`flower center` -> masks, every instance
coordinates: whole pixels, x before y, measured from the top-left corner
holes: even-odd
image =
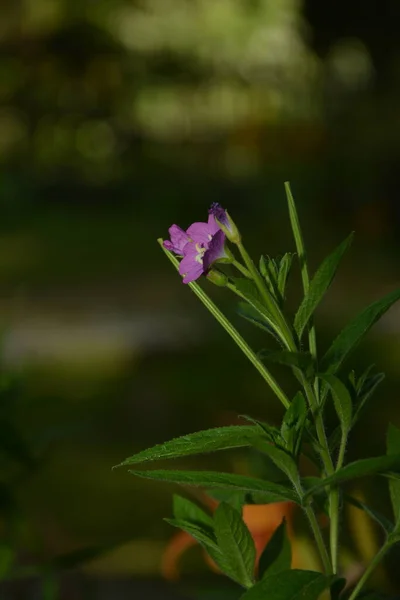
[[[206,253],[206,248],[203,244],[197,243],[195,246],[197,253],[195,260],[199,263],[202,264],[203,262],[203,258],[205,251]]]

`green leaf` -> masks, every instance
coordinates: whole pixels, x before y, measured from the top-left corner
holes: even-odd
[[[349,391],[341,380],[332,374],[320,374],[318,378],[327,383],[331,390],[336,411],[339,418],[344,435],[347,435],[352,425],[352,400]]]
[[[299,480],[299,473],[296,464],[291,455],[284,450],[262,439],[255,441],[254,446],[256,448],[267,455],[274,463],[277,467],[285,473],[292,482]]]
[[[355,412],[352,421],[352,428],[358,420],[364,410],[367,403],[374,393],[379,384],[383,381],[385,377],[385,373],[379,373],[367,378],[363,384],[360,390],[357,404]]]
[[[259,266],[260,272],[267,284],[269,290],[276,300],[279,307],[282,307],[284,302],[287,279],[290,271],[293,259],[293,254],[287,252],[285,255],[279,258],[273,259],[267,256],[261,256]]]
[[[367,379],[368,379],[371,372],[374,369],[375,365],[371,363],[358,379],[356,383],[356,389],[358,394],[360,394],[366,383]]]
[[[181,520],[207,527],[211,530],[213,529],[213,520],[212,516],[208,514],[196,504],[181,496],[174,494],[173,499],[173,512],[175,520]]]
[[[274,443],[278,443],[280,439],[280,433],[278,428],[262,421],[247,415],[238,415],[242,418],[252,423],[257,426],[264,435],[265,439]]]
[[[224,562],[228,567],[228,575],[246,588],[253,586],[255,563],[256,551],[253,539],[239,512],[227,503],[221,503],[215,512],[214,517],[214,522],[215,532],[219,547],[224,557]]]
[[[297,368],[306,373],[310,377],[313,366],[313,358],[309,352],[292,352],[288,350],[276,351],[262,350],[257,354],[262,358],[275,363]]]
[[[354,479],[379,473],[383,474],[395,470],[400,471],[400,453],[390,455],[364,459],[359,460],[348,464],[337,471],[332,475],[323,479],[311,489],[306,492],[302,500],[304,500],[309,496],[313,495],[321,490],[328,485],[337,484]]]
[[[251,304],[254,302],[257,303],[262,304],[263,301],[261,296],[255,283],[251,280],[247,278],[243,277],[230,277],[230,280],[234,285],[239,292],[248,299]]]
[[[281,435],[287,450],[296,457],[298,456],[300,449],[302,436],[307,418],[308,410],[306,402],[302,393],[298,392],[295,396],[284,416],[281,428]]]
[[[229,504],[238,511],[245,505],[259,505],[265,503],[265,496],[261,493],[256,492],[256,493],[245,492],[220,489],[213,489],[207,490],[207,494],[219,502],[225,502]]]
[[[176,438],[148,449],[142,451],[128,458],[118,465],[118,467],[150,461],[188,456],[201,453],[205,453],[232,448],[251,446],[253,438],[261,437],[261,433],[259,428],[254,426],[245,425],[243,426],[232,426],[217,428],[201,431]]]
[[[287,253],[281,258],[279,266],[278,283],[278,290],[281,297],[283,302],[285,298],[286,286],[288,277],[292,266],[293,260],[294,255],[291,253]]]
[[[294,322],[294,327],[300,339],[309,321],[318,305],[331,284],[343,255],[350,245],[353,238],[353,232],[349,237],[336,248],[333,253],[326,258],[321,265],[310,283],[309,291],[305,296],[296,314]]]
[[[266,577],[241,596],[240,600],[318,600],[323,591],[327,589],[334,581],[335,577],[328,577],[321,573],[304,570],[298,570],[292,569],[279,572]]]
[[[235,579],[234,574],[230,572],[230,566],[227,562],[219,546],[218,545],[214,530],[214,523],[212,529],[180,519],[165,519],[169,524],[184,531],[194,538],[207,552],[209,555],[224,573]]]
[[[287,532],[286,521],[284,520],[277,528],[265,548],[260,558],[259,565],[259,573],[261,578],[289,569],[291,568],[292,554],[290,541]]]
[[[257,310],[251,305],[245,302],[239,302],[237,306],[237,313],[243,318],[258,328],[262,330],[272,336],[278,341],[280,341],[276,333],[270,324],[270,320],[268,320],[261,316],[258,310]]]
[[[172,526],[180,529],[184,531],[190,535],[204,547],[214,549],[218,554],[219,549],[214,533],[203,527],[194,523],[189,522],[182,519],[163,519]]]
[[[320,366],[321,370],[332,374],[336,373],[339,368],[350,352],[354,350],[363,337],[369,330],[391,307],[396,302],[400,299],[400,290],[396,290],[382,299],[375,302],[369,306],[346,326],[334,341],[323,358]]]
[[[265,306],[262,298],[254,282],[246,278],[240,278],[230,277],[231,281],[242,296],[246,299],[249,304],[257,313],[259,318],[264,322],[269,330],[275,335],[274,323],[268,310]]]
[[[324,493],[320,493],[316,495],[313,499],[313,501],[320,512],[325,515],[329,517],[329,499],[328,495],[324,489]],[[304,491],[308,491],[315,487],[321,481],[321,477],[309,476],[301,478],[301,483]]]
[[[387,534],[391,533],[394,529],[394,525],[383,515],[373,509],[369,506],[358,499],[351,496],[347,494],[344,494],[344,498],[348,503],[365,512],[376,522],[380,525]]]
[[[396,530],[400,528],[400,480],[391,478],[389,481],[389,486],[392,505],[395,518],[395,524]],[[391,424],[390,423],[387,435],[387,452],[389,457],[400,453],[400,429]]]
[[[291,489],[279,484],[255,478],[233,474],[210,471],[186,471],[164,470],[152,470],[148,471],[140,470],[130,470],[129,472],[137,476],[149,479],[186,485],[214,488],[220,488],[245,491],[246,492],[263,494],[265,498],[264,504],[288,500],[299,503],[299,498]]]

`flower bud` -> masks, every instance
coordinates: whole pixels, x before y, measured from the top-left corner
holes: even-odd
[[[231,242],[238,245],[241,241],[241,236],[239,230],[227,211],[218,203],[213,203],[210,208],[209,213],[213,215],[217,223],[220,228],[224,233],[227,239]]]
[[[228,278],[225,274],[220,271],[215,269],[211,269],[207,274],[206,276],[209,281],[216,285],[220,287],[226,287],[226,286],[228,282]]]

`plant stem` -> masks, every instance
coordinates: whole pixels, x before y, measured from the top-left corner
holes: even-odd
[[[241,241],[237,246],[242,257],[250,273],[252,278],[265,302],[267,308],[274,320],[276,324],[275,328],[282,341],[290,351],[296,351],[297,349],[293,339],[292,333],[283,315],[270,292],[248,253]]]
[[[282,403],[286,409],[291,405],[286,395],[277,382],[240,334],[197,283],[192,282],[188,284],[191,289],[220,324],[227,332],[258,371]],[[162,245],[162,241],[160,238],[158,241],[163,250],[176,269],[179,270],[179,261],[168,251]]]
[[[326,575],[332,575],[332,567],[329,555],[314,511],[310,503],[302,506],[307,517],[316,542],[317,546],[322,562]],[[300,479],[295,480],[291,478],[291,480],[300,498],[303,496],[303,488]]]
[[[254,305],[247,297],[238,290],[234,284],[229,282],[226,286],[227,288],[240,298],[250,304],[260,315],[267,323],[272,330],[276,330],[274,324],[269,314],[264,307]]]
[[[307,260],[307,256],[303,236],[297,211],[293,196],[291,190],[289,181],[284,183],[288,202],[289,213],[293,234],[295,239],[296,249],[298,254],[300,265],[304,294],[308,294],[310,283]],[[316,359],[317,357],[317,348],[315,327],[311,318],[309,329],[309,345],[312,356]]]
[[[307,262],[307,256],[299,218],[289,182],[285,182],[285,189],[288,202],[289,214],[297,251],[299,257],[304,295],[308,294],[310,285],[310,281]],[[321,447],[321,457],[323,461],[327,475],[334,473],[334,466],[330,454],[322,417],[319,410],[319,387],[318,378],[315,378],[314,387],[314,393],[308,393],[307,395],[314,417],[318,439]],[[330,528],[330,544],[331,558],[334,575],[337,571],[338,549],[339,519],[339,490],[335,487],[331,487],[329,494],[329,507],[331,527]],[[310,351],[315,360],[317,360],[317,348],[315,328],[311,320],[309,331],[309,345]],[[343,462],[345,447],[345,443],[342,445],[339,460]]]
[[[304,507],[304,509],[310,524],[322,561],[326,575],[331,575],[333,572],[333,568],[331,564],[329,556],[317,519],[313,510],[311,506]]]
[[[235,259],[232,263],[233,266],[238,270],[247,278],[251,279],[252,277],[250,271],[243,266],[240,262]]]
[[[391,542],[387,541],[386,542],[372,560],[369,564],[356,586],[348,599],[349,600],[354,600],[358,595],[369,578],[372,573],[384,557],[390,548],[392,544]]]

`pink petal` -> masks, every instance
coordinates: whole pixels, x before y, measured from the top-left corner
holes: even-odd
[[[200,222],[195,222],[188,228],[186,232],[195,243],[199,243],[208,244],[210,241],[210,233],[208,223]]]
[[[189,238],[186,232],[181,228],[174,223],[169,229],[170,239],[171,237],[171,242],[175,249],[177,249],[182,253],[183,247],[189,242]]]
[[[179,268],[179,272],[182,276],[186,273],[192,268],[193,264],[197,262],[196,257],[198,253],[194,243],[191,242],[185,245],[183,252],[184,252],[184,256],[180,263]]]
[[[208,218],[208,228],[209,232],[211,235],[215,235],[219,230],[220,232],[220,228],[217,223],[213,214],[211,213]]]
[[[192,266],[192,268],[188,271],[183,279],[183,283],[186,284],[191,282],[199,278],[203,273],[204,272],[202,264],[195,262]]]

